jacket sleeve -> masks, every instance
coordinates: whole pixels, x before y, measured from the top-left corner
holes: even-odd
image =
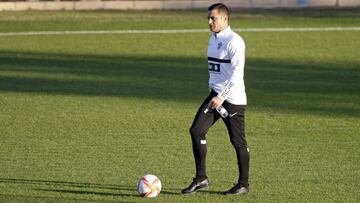
[[[222,92],[221,92],[217,95],[220,99],[225,100],[226,100],[229,94],[232,90],[234,86],[238,83],[242,82],[244,73],[245,57],[245,44],[243,40],[239,37],[240,38],[235,38],[230,41],[227,48],[227,52],[229,57],[231,61],[230,75],[225,86],[225,87]]]

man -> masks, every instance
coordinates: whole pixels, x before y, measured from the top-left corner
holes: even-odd
[[[184,194],[190,194],[208,187],[209,181],[206,172],[206,162],[207,144],[205,135],[210,127],[221,117],[227,128],[231,142],[235,149],[237,157],[239,172],[239,177],[238,182],[234,187],[222,193],[225,195],[238,194],[244,194],[249,192],[248,176],[249,166],[249,154],[245,137],[244,124],[244,113],[247,102],[243,77],[244,73],[245,55],[245,46],[244,42],[240,36],[231,30],[229,23],[229,9],[222,3],[212,4],[208,9],[208,23],[211,31],[212,31],[208,47],[208,60],[209,82],[210,94],[204,101],[200,107],[196,115],[190,130],[192,141],[193,152],[195,160],[196,170],[196,176],[191,184],[180,192]],[[216,111],[223,106],[228,111],[228,115],[224,118]]]

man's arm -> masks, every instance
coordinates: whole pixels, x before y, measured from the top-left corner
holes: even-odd
[[[230,78],[225,86],[224,90],[217,95],[218,96],[213,97],[210,103],[211,107],[216,109],[220,107],[222,104],[227,98],[229,94],[235,85],[236,82],[239,81],[243,80],[243,72],[245,61],[245,46],[244,42],[240,39],[235,39],[230,42],[228,48],[229,58],[230,56],[231,62],[231,71]]]

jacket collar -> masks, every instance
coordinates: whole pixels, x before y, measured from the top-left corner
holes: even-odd
[[[213,35],[214,33],[215,38],[218,38],[223,36],[231,30],[230,25],[228,27],[218,33],[213,32]]]

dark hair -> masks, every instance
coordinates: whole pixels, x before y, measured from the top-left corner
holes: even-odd
[[[216,9],[221,13],[224,13],[227,17],[229,20],[230,14],[228,7],[225,4],[221,3],[216,3],[212,5],[208,8],[208,12],[209,11]]]

